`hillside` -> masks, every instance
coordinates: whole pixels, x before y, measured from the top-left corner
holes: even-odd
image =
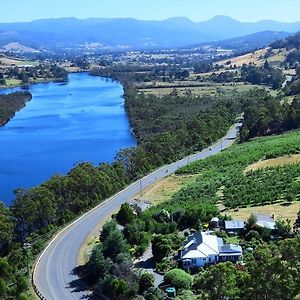
[[[186,18],[174,18],[162,21],[141,21],[133,19],[91,19],[81,20],[73,18],[53,19],[47,19],[24,23],[0,23],[0,46],[8,47],[12,42],[21,44],[23,49],[30,49],[30,51],[43,50],[60,50],[62,48],[90,49],[91,46],[102,49],[159,48],[165,48],[180,47],[194,44],[235,38],[260,32],[270,31],[292,33],[300,30],[300,22],[292,23],[283,23],[272,21],[263,21],[255,23],[245,23],[223,16],[217,16],[207,21],[201,22],[193,22]],[[261,33],[260,40],[264,39],[271,40],[268,36],[263,37]]]

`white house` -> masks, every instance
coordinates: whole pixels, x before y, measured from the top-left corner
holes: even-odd
[[[180,258],[184,269],[197,268],[202,267],[219,262],[231,261],[234,262],[238,261],[242,256],[242,249],[239,245],[235,245],[231,244],[224,245],[223,239],[205,232],[195,232],[194,234],[189,236],[187,241],[185,242],[183,251],[181,251]]]

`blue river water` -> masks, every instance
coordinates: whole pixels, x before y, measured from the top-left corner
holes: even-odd
[[[32,85],[28,89],[33,96],[32,100],[4,126],[0,128],[0,200],[9,205],[14,198],[13,191],[18,188],[28,188],[39,184],[48,179],[55,174],[66,174],[76,163],[87,161],[97,164],[104,162],[112,162],[118,150],[136,145],[124,107],[123,88],[119,83],[104,78],[91,76],[86,73],[69,74],[69,83],[49,83]],[[0,91],[0,93],[6,93],[13,92],[22,88],[13,88]]]

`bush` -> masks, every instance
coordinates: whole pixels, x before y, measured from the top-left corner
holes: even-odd
[[[161,300],[165,299],[165,297],[161,290],[157,288],[152,287],[146,291],[144,295],[145,300]]]
[[[128,203],[123,203],[119,211],[116,216],[116,220],[117,220],[119,224],[124,226],[133,222],[136,217],[135,213],[133,209]]]
[[[192,291],[188,290],[184,290],[180,292],[175,299],[176,300],[196,300],[196,298],[193,293]]]
[[[155,282],[153,275],[150,273],[143,273],[141,277],[140,276],[139,285],[139,293],[142,294],[150,288],[154,286],[154,280]]]
[[[180,269],[174,269],[165,274],[164,279],[165,283],[171,286],[176,288],[177,290],[186,289],[190,289],[193,283],[193,276]]]

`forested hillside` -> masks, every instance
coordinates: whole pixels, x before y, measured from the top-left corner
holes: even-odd
[[[31,100],[32,96],[29,92],[16,92],[18,93],[0,95],[0,126],[4,125],[7,122],[15,115],[15,113],[25,106],[27,101]]]

